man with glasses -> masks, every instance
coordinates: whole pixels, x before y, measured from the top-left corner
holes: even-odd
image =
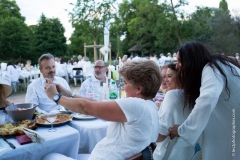
[[[108,83],[107,80],[106,73],[108,69],[108,68],[105,63],[105,62],[101,60],[97,60],[94,65],[94,75],[91,77],[94,88],[94,93],[97,94],[98,94],[98,93],[100,86],[100,81],[103,81],[103,83]],[[86,97],[86,90],[89,84],[89,80],[90,78],[86,80],[81,84],[81,86],[79,91],[79,95],[85,97]],[[111,81],[113,81],[112,79]]]
[[[50,54],[43,54],[39,59],[38,61],[41,74],[40,78],[39,78],[35,80],[28,86],[26,96],[25,102],[28,103],[32,103],[37,104],[41,112],[49,112],[53,110],[57,110],[60,109],[60,106],[52,100],[45,94],[44,89],[45,84],[46,86],[46,82],[45,78],[49,78],[50,79],[55,83],[62,85],[65,88],[69,90],[70,90],[70,88],[66,80],[60,77],[55,76],[55,72],[56,72],[54,57]]]

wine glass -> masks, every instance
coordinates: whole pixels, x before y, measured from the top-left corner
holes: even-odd
[[[53,122],[56,120],[57,116],[56,114],[49,114],[51,115],[47,115],[47,121],[51,123],[51,128],[47,131],[51,132],[55,132],[57,130],[53,128]]]

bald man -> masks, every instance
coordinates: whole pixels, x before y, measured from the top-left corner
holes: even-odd
[[[103,81],[103,83],[106,83],[107,80],[106,73],[108,69],[108,68],[105,63],[105,62],[101,60],[97,60],[94,65],[94,75],[91,77],[94,88],[94,93],[97,94],[98,94],[98,91],[100,87],[100,81]],[[86,90],[89,84],[89,79],[86,80],[82,83],[79,91],[79,95],[85,97],[86,97]],[[112,79],[111,81],[113,81]]]

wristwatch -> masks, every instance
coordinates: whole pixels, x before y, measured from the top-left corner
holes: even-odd
[[[71,93],[70,98],[73,98],[76,94],[75,93]]]
[[[60,99],[61,98],[62,94],[56,94],[53,99],[58,105],[59,98]]]

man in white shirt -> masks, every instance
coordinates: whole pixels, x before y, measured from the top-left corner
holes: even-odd
[[[138,61],[143,59],[137,55],[139,54],[135,54],[135,57],[131,60]]]
[[[100,81],[103,81],[103,83],[108,83],[107,79],[109,78],[106,77],[106,73],[108,69],[108,68],[105,63],[105,62],[101,60],[97,60],[94,65],[94,75],[91,77],[94,88],[94,93],[97,94],[98,94],[98,91],[100,87]],[[79,91],[79,95],[83,97],[86,97],[86,90],[89,84],[89,79],[86,80],[82,83]]]
[[[53,110],[57,110],[61,107],[52,100],[48,98],[44,91],[44,87],[46,83],[45,77],[53,80],[53,82],[61,85],[65,88],[69,90],[71,89],[66,81],[66,80],[60,77],[55,76],[55,66],[54,57],[50,54],[43,54],[39,59],[38,61],[41,74],[40,78],[39,78],[35,80],[28,86],[26,96],[25,102],[28,103],[32,103],[37,104],[39,109],[45,111],[45,112],[49,112]]]
[[[165,61],[167,57],[163,55],[165,54],[161,53],[160,55],[159,62],[159,66],[162,67],[165,63]]]
[[[83,63],[82,56],[80,54],[78,57],[78,64],[77,65],[78,67],[82,67],[82,61]]]
[[[154,61],[159,67],[159,62],[156,56],[156,54],[151,53],[150,56],[150,60]]]

